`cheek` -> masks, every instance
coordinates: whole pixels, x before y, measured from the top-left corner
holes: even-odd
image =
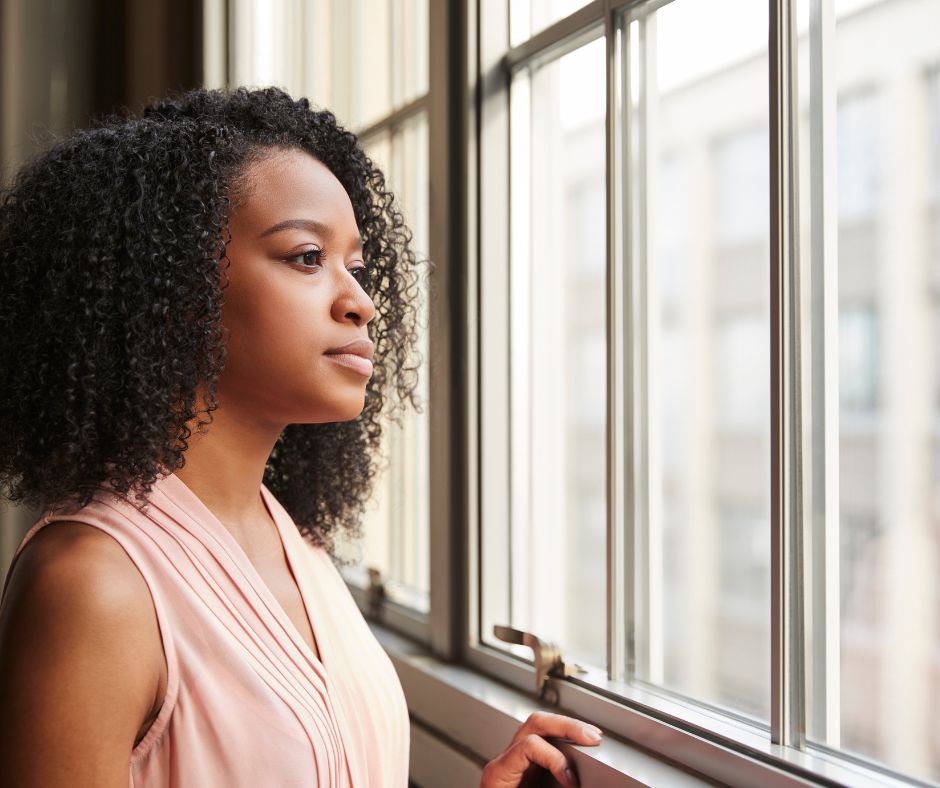
[[[304,298],[268,292],[262,299],[255,292],[247,299],[231,299],[223,308],[223,324],[228,331],[226,366],[220,385],[222,402],[238,403],[238,407],[255,414],[264,413],[285,423],[306,423],[348,421],[360,415],[365,401],[365,385],[322,355],[331,340],[329,304],[320,303],[312,292]]]
[[[248,374],[272,376],[282,379],[286,376],[294,376],[312,368],[321,350],[322,332],[318,330],[317,302],[298,289],[286,292],[282,289],[253,287],[234,292],[223,307],[222,324],[227,330],[227,351],[233,370],[238,369]]]

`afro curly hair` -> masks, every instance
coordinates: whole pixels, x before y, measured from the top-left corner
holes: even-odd
[[[375,344],[375,368],[361,416],[350,422],[287,425],[265,465],[264,482],[291,515],[304,537],[331,550],[337,528],[358,537],[360,517],[376,473],[383,418],[414,402],[418,360],[415,350],[419,263],[411,247],[411,234],[383,177],[353,134],[340,126],[333,114],[275,88],[255,90],[195,90],[150,103],[141,118],[111,117],[97,127],[76,132],[24,166],[0,197],[0,481],[9,499],[47,510],[66,511],[86,505],[102,483],[143,506],[155,480],[183,466],[193,423],[200,432],[211,424],[225,352],[221,322],[230,208],[237,203],[245,169],[267,150],[289,148],[305,151],[328,167],[349,194],[372,275],[367,289],[377,311],[368,329]]]

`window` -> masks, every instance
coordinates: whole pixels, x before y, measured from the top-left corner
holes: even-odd
[[[508,624],[554,642],[585,671],[556,688],[570,710],[615,719],[596,697],[622,702],[623,733],[632,708],[678,718],[706,737],[727,737],[770,754],[771,741],[791,748],[816,770],[837,765],[853,774],[940,779],[940,740],[930,734],[940,703],[921,688],[940,686],[940,626],[937,613],[936,418],[936,307],[935,204],[939,43],[925,31],[940,25],[940,2],[800,0],[793,5],[727,0],[558,5],[486,0],[480,3],[480,74],[503,67],[507,83],[490,82],[480,105],[480,241],[479,422],[479,625],[468,656],[474,666],[524,687],[531,682],[531,651],[498,641],[492,625]],[[573,240],[581,252],[559,264]],[[572,391],[584,412],[569,409]],[[566,100],[566,82],[579,86]]]
[[[534,34],[539,33],[547,27],[576,11],[585,4],[582,0],[510,0],[509,4],[510,22],[510,38],[514,45],[524,41]]]
[[[800,96],[811,114],[809,164],[822,178],[808,180],[802,199],[809,232],[820,244],[805,254],[812,298],[817,304],[802,342],[815,361],[805,383],[814,393],[804,415],[813,423],[811,506],[811,602],[807,612],[809,647],[809,737],[814,743],[879,762],[918,778],[936,780],[939,742],[930,732],[930,721],[940,712],[936,699],[915,688],[935,687],[940,641],[934,581],[938,524],[932,503],[937,492],[931,471],[936,383],[934,301],[929,250],[930,179],[918,176],[929,171],[938,133],[930,124],[929,68],[940,54],[937,40],[914,33],[905,47],[883,45],[892,30],[940,20],[940,4],[838,2],[816,31],[808,30],[806,46],[828,48],[828,62],[816,58]],[[836,244],[839,264],[834,276],[826,269],[826,241]],[[921,117],[921,131],[911,130],[911,118]],[[830,319],[839,327],[835,334],[825,333]],[[826,364],[827,352],[839,363]]]
[[[625,673],[627,659],[636,660],[636,678],[707,702],[766,717],[769,638],[766,615],[739,615],[742,609],[769,605],[768,475],[769,393],[767,371],[768,147],[766,88],[757,78],[766,70],[766,16],[754,15],[741,56],[753,87],[731,100],[723,60],[726,43],[688,34],[699,12],[695,3],[678,1],[657,11],[640,10],[624,23],[634,72],[627,123],[634,166],[620,168],[637,242],[630,257],[635,315],[617,339],[607,333],[606,231],[604,41],[596,38],[550,59],[523,66],[515,73],[509,98],[512,141],[510,278],[509,321],[510,474],[506,493],[512,504],[506,521],[483,523],[483,587],[505,587],[512,601],[484,599],[484,622],[507,623],[561,643],[568,655],[602,673]],[[641,548],[635,609],[625,609],[622,630],[635,651],[613,665],[605,648],[608,481],[622,492],[625,480],[613,476],[607,460],[607,356],[611,345],[634,356],[636,366],[629,372],[636,412],[632,447],[635,498],[624,502]],[[757,583],[728,584],[721,567],[734,565],[742,537]],[[542,607],[539,616],[516,613],[518,576],[530,578],[528,597]],[[573,412],[565,435],[565,398],[596,403],[592,422]],[[488,559],[487,544],[499,545],[511,542],[508,565]],[[500,435],[482,435],[483,456],[499,451]],[[573,250],[554,276],[553,250]],[[611,581],[622,586],[634,572],[631,567]],[[580,620],[580,641],[564,622]],[[723,101],[720,113],[700,107]],[[594,354],[578,345],[591,339]],[[489,641],[490,624],[480,634]]]
[[[499,614],[492,606],[486,612],[494,621],[567,643],[578,659],[602,665],[607,631],[597,604],[605,595],[605,577],[593,558],[603,547],[606,526],[605,471],[606,387],[604,205],[604,94],[593,75],[603,68],[603,40],[596,40],[546,65],[517,73],[512,85],[511,190],[509,305],[510,472],[509,477],[510,523],[508,533],[484,533],[484,551],[498,548],[507,537],[510,547],[508,575],[484,573],[484,584],[505,588]]]

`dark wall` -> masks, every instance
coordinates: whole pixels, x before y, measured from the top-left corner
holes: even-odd
[[[96,45],[92,54],[92,67],[96,76],[93,97],[95,112],[106,112],[114,106],[126,106],[136,113],[148,98],[173,90],[184,89],[202,84],[202,4],[193,0],[93,0],[93,35]]]
[[[4,182],[20,162],[49,143],[50,139],[90,122],[93,118],[123,108],[137,113],[149,98],[202,84],[202,0],[0,0],[0,162]]]

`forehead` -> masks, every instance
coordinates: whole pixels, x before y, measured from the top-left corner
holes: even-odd
[[[358,237],[359,233],[350,199],[339,180],[323,163],[304,151],[290,149],[267,152],[249,165],[243,177],[245,188],[242,197],[231,218],[241,224],[265,228],[287,219],[311,219],[327,225],[336,233]]]

